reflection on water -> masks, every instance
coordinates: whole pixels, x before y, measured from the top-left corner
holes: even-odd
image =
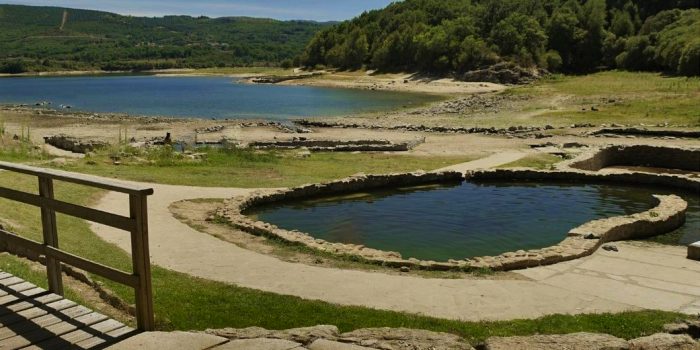
[[[382,111],[434,101],[437,97],[424,95],[383,91],[268,85],[241,84],[227,77],[165,77],[132,75],[122,76],[0,78],[0,103],[20,103],[33,104],[40,101],[52,102],[51,106],[70,105],[74,109],[92,112],[109,112],[156,116],[224,118],[238,119],[255,118],[283,120],[298,117],[343,115],[357,113]]]
[[[259,208],[250,214],[261,220],[275,224],[286,229],[296,229],[332,242],[360,244],[373,248],[400,252],[405,257],[436,260],[455,259],[496,254],[511,251],[541,248],[560,242],[569,230],[590,220],[645,211],[656,205],[652,195],[676,193],[684,197],[690,204],[687,223],[677,233],[683,244],[700,240],[700,199],[695,195],[665,189],[597,184],[562,184],[466,182],[459,184],[400,189],[312,199]]]

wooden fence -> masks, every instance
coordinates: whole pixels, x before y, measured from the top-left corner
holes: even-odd
[[[49,291],[63,296],[62,270],[61,263],[70,265],[130,287],[134,288],[137,324],[138,329],[144,331],[154,331],[154,315],[152,295],[151,276],[148,236],[147,197],[153,194],[153,190],[149,188],[121,184],[89,176],[4,162],[0,162],[0,169],[35,176],[38,180],[38,195],[7,188],[0,185],[0,197],[34,206],[40,208],[43,233],[43,243],[33,241],[4,230],[0,230],[0,241],[23,248],[46,257]],[[131,240],[133,272],[129,273],[91,261],[59,249],[59,235],[57,231],[56,212],[130,232]],[[54,181],[66,182],[123,193],[129,196],[130,217],[123,216],[61,201],[54,198]]]

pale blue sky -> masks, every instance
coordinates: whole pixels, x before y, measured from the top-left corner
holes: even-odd
[[[201,1],[193,0],[0,0],[0,3],[4,3],[28,5],[55,6],[91,9],[141,16],[183,15],[219,17],[228,16],[240,16],[263,17],[281,19],[299,19],[323,21],[351,19],[366,10],[382,8],[391,3],[393,0],[268,0],[264,1],[254,0],[205,0]]]

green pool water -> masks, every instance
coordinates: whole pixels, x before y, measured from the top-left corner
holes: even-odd
[[[666,189],[600,184],[584,184],[486,183],[462,182],[451,185],[429,186],[357,193],[339,197],[317,198],[256,208],[246,214],[289,230],[295,229],[328,241],[359,244],[376,249],[401,252],[403,257],[442,261],[497,254],[512,251],[542,248],[556,244],[564,239],[569,230],[591,220],[646,211],[655,205],[653,194],[679,194],[690,204],[686,225],[673,234],[682,244],[700,240],[700,199],[698,195]]]

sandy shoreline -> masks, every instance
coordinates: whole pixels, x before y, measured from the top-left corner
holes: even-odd
[[[321,75],[305,78],[288,80],[277,84],[288,86],[308,86],[334,88],[340,88],[419,93],[448,96],[494,92],[506,90],[507,86],[499,84],[475,82],[463,82],[448,78],[425,77],[410,73],[380,74],[376,75],[371,72],[359,71],[355,72],[325,72]],[[225,71],[186,69],[169,69],[167,70],[153,70],[140,72],[120,71],[103,71],[99,70],[85,71],[69,71],[47,72],[12,74],[0,74],[0,78],[5,77],[59,77],[105,75],[115,75],[138,74],[158,76],[182,77],[193,76],[216,76],[240,79],[244,82],[251,83],[253,78],[265,76],[277,76],[273,74],[267,74],[263,72],[257,72],[253,69],[249,72],[243,71],[234,73]],[[290,76],[300,74],[297,69]]]
[[[484,82],[463,82],[448,78],[439,79],[422,77],[407,73],[374,75],[363,72],[339,72],[295,80],[290,80],[279,83],[280,85],[309,86],[340,88],[349,88],[369,90],[376,90],[421,93],[450,96],[504,91],[508,88],[504,85]]]

